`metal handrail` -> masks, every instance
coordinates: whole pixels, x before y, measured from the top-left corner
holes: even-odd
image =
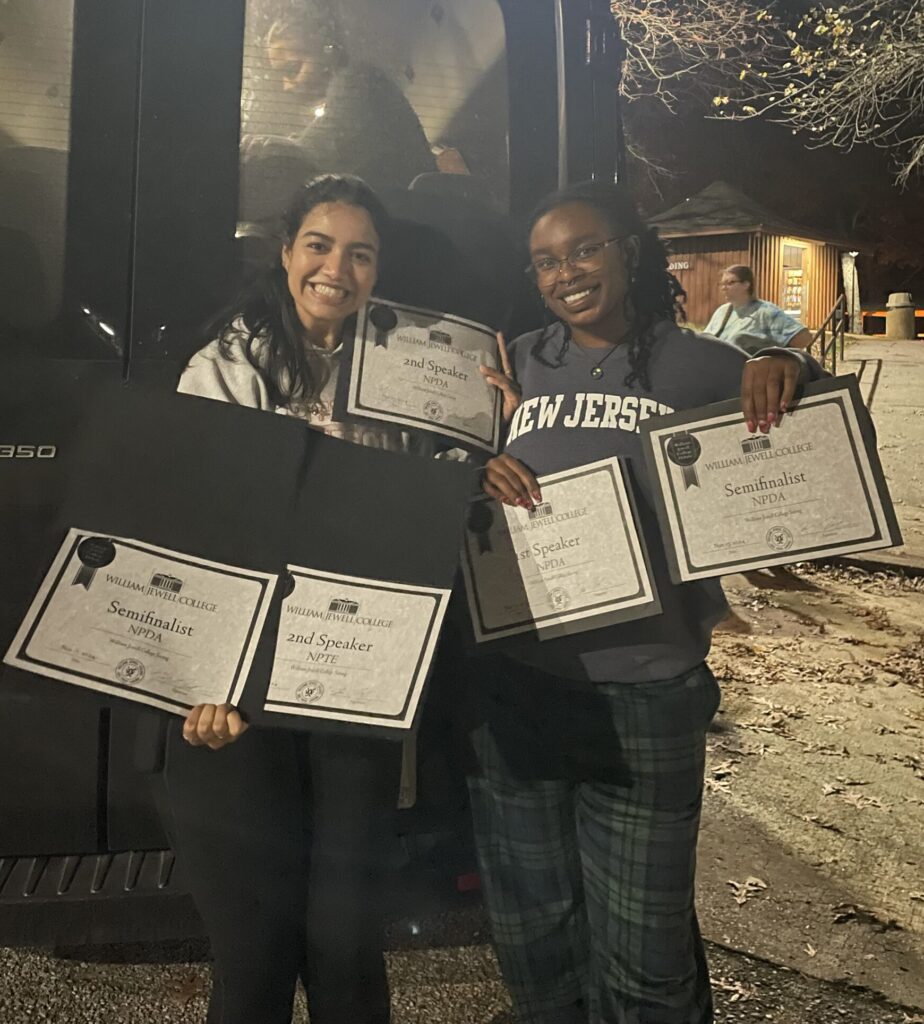
[[[824,368],[828,369],[827,362],[829,353],[831,357],[831,373],[836,375],[838,357],[843,361],[845,344],[847,303],[846,296],[842,292],[827,317],[814,335],[812,341],[808,347],[809,353],[814,349],[816,342],[820,343],[820,351],[817,358]],[[828,336],[830,328],[830,341]]]

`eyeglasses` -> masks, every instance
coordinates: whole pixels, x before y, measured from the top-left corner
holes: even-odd
[[[557,259],[553,257],[542,257],[531,263],[525,268],[525,272],[533,276],[538,280],[549,280],[557,276],[566,263],[576,270],[583,270],[588,271],[597,269],[602,265],[604,249],[609,246],[630,236],[626,235],[611,238],[600,242],[588,243],[579,246],[563,259]]]

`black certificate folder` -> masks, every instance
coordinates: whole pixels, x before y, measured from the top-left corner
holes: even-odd
[[[643,446],[672,578],[680,582],[900,544],[901,535],[877,452],[872,426],[853,374],[810,384],[780,423],[766,434],[749,435],[737,400],[645,421]]]
[[[258,641],[277,584],[294,521],[298,484],[306,453],[304,424],[215,401],[117,383],[95,392],[91,411],[75,429],[64,494],[41,571],[55,561],[35,600],[68,594],[68,608],[33,605],[36,617],[54,616],[48,630],[68,628],[70,637],[85,618],[88,630],[120,633],[125,658],[99,675],[85,668],[61,675],[48,657],[27,659],[28,650],[17,651],[16,668],[80,684],[108,693],[182,714],[200,700],[233,700],[251,673],[266,675],[273,651]],[[178,687],[169,665],[202,665],[201,680],[208,683],[209,649],[222,649],[222,636],[248,653],[227,673],[228,687],[206,698],[198,686]],[[217,585],[222,591],[206,628],[189,617],[204,615],[210,599],[196,601],[192,591]],[[253,607],[245,616],[234,594],[246,578]],[[118,579],[122,560],[143,556],[151,561]],[[119,588],[98,610],[93,611],[107,585]],[[94,662],[95,652],[88,647],[74,655],[80,662]],[[157,693],[143,693],[158,676]]]
[[[459,543],[474,470],[468,465],[447,460],[430,459],[357,446],[309,431],[308,452],[296,508],[297,525],[287,549],[286,577],[277,628],[272,672],[264,679],[251,678],[242,707],[258,723],[297,729],[361,730],[400,739],[415,724],[458,561]]]
[[[245,568],[273,571],[283,562],[287,535],[292,528],[299,476],[305,455],[305,427],[300,422],[227,403],[131,385],[120,385],[108,390],[82,428],[67,500],[62,509],[63,527],[81,526],[136,539]]]

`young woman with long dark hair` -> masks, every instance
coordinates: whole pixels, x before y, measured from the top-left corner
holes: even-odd
[[[398,790],[401,746],[383,739],[250,728],[232,706],[200,705],[169,735],[164,773],[169,805],[168,826],[180,866],[208,932],[215,961],[208,1024],[290,1024],[296,979],[304,980],[313,1024],[388,1024],[389,995],[382,949],[380,893]],[[359,179],[326,175],[300,188],[284,217],[280,256],[217,324],[212,341],[191,359],[180,380],[179,391],[301,418],[309,426],[357,443],[430,455],[429,441],[389,426],[341,424],[332,417],[341,335],[374,289],[389,218],[374,193]]]

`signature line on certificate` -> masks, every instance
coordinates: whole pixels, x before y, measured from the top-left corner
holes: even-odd
[[[547,575],[540,572],[533,573],[522,577],[524,581],[544,580],[550,582],[571,575],[573,571],[583,566],[596,563],[596,559],[590,559],[576,563],[570,563],[561,569]]]
[[[724,518],[732,518],[744,515],[758,515],[764,512],[782,511],[782,508],[778,509],[772,509],[768,507],[760,509],[751,509],[740,512],[727,514]],[[813,499],[808,499],[798,502],[787,503],[785,507],[786,509],[805,504],[814,503],[822,500],[820,497]]]
[[[367,672],[372,671],[371,667],[357,666],[353,666],[339,662],[335,663],[323,663],[307,662],[302,659],[278,656],[276,660],[283,662],[292,664],[307,668],[318,669],[324,668],[333,669],[348,669],[352,671],[358,671]]]
[[[124,642],[134,644],[148,651],[160,653],[164,652],[181,657],[190,658],[189,654],[166,647],[162,646],[154,646],[150,644],[145,645],[144,642],[135,638],[127,638],[122,634],[107,630],[101,627],[91,627],[96,631],[102,632],[108,635],[116,637]]]

